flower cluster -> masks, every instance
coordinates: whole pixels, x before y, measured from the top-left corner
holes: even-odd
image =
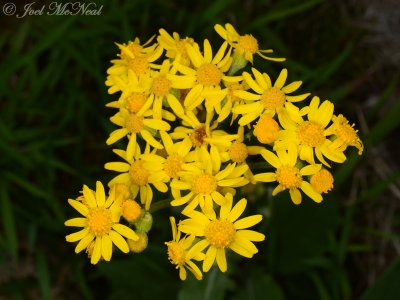
[[[142,44],[139,39],[118,45],[120,52],[107,71],[106,85],[110,94],[118,93],[118,100],[108,103],[116,112],[110,119],[117,127],[106,140],[107,145],[124,144],[125,148],[112,150],[121,159],[105,164],[105,168],[118,173],[108,184],[110,192],[106,200],[103,185],[98,181],[95,192],[84,186],[83,195],[68,202],[85,217],[68,220],[65,225],[83,227],[82,231],[66,236],[69,242],[78,241],[76,252],[86,249],[93,264],[101,259],[110,260],[114,243],[122,252],[141,252],[147,247],[147,235],[151,227],[151,212],[160,193],[170,200],[168,204],[179,209],[182,219],[178,223],[171,216],[172,240],[166,243],[169,258],[179,271],[180,279],[185,280],[188,269],[198,279],[216,263],[221,272],[227,271],[226,251],[230,250],[250,259],[258,250],[254,243],[264,241],[264,234],[248,229],[262,221],[260,214],[240,218],[247,205],[247,199],[236,200],[237,189],[258,182],[276,182],[272,196],[287,189],[294,204],[302,202],[302,192],[316,202],[321,202],[324,194],[333,189],[332,163],[342,163],[346,160],[345,151],[348,146],[356,147],[362,153],[363,145],[355,129],[342,114],[334,115],[334,105],[328,100],[321,101],[316,95],[306,104],[309,93],[297,93],[302,81],[288,82],[288,71],[284,67],[274,81],[270,75],[255,68],[253,59],[255,55],[271,61],[281,61],[285,59],[265,56],[273,50],[261,50],[257,39],[250,34],[240,35],[231,24],[215,25],[215,30],[223,40],[219,48],[213,50],[207,38],[200,44],[190,37],[181,38],[178,33],[169,34],[161,28],[157,36]],[[265,172],[254,174],[251,165],[251,157],[263,159]]]

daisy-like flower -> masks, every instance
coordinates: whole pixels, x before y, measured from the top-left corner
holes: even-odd
[[[309,176],[318,172],[321,168],[321,164],[311,164],[300,168],[296,166],[298,157],[298,153],[296,145],[289,143],[287,151],[277,151],[277,155],[266,149],[262,150],[260,153],[267,162],[277,170],[273,172],[262,173],[254,175],[254,180],[262,182],[277,182],[278,186],[273,190],[272,195],[274,196],[280,192],[288,189],[290,194],[291,199],[294,204],[301,204],[302,198],[299,188],[300,189],[313,200],[318,203],[323,200],[321,194],[315,191],[308,181],[303,180],[303,176]]]
[[[176,116],[184,115],[184,110],[181,104],[173,92],[173,88],[182,88],[182,84],[173,79],[177,77],[170,77],[176,72],[171,69],[171,64],[168,60],[164,60],[161,66],[159,71],[151,72],[149,79],[151,81],[150,86],[150,90],[155,99],[153,105],[153,114],[155,119],[162,119],[162,112],[163,100],[165,99],[171,109],[172,109]]]
[[[244,141],[244,127],[239,127],[238,132],[238,138],[232,143],[227,152],[221,154],[222,160],[225,161],[231,161],[235,163],[239,166],[240,165],[247,165],[246,159],[250,155],[256,155],[260,153],[263,147],[257,146],[251,146],[247,145]],[[244,175],[250,182],[255,183],[253,179],[253,174],[250,168],[248,168]]]
[[[185,237],[181,237],[181,231],[178,230],[176,225],[175,218],[170,217],[170,221],[172,229],[172,234],[173,238],[172,241],[166,242],[168,249],[168,255],[169,259],[172,264],[176,265],[176,269],[179,269],[179,275],[181,280],[185,280],[187,276],[186,268],[191,272],[192,272],[196,279],[201,280],[203,276],[201,271],[198,267],[192,260],[201,261],[204,259],[204,253],[198,250],[198,247],[193,247],[197,244],[194,245],[195,235],[186,235]]]
[[[174,143],[169,134],[165,132],[160,132],[160,133],[166,154],[164,165],[164,170],[168,179],[168,181],[174,178],[179,178],[180,175],[185,168],[187,163],[191,162],[188,155],[191,150],[192,144],[189,137],[187,137],[180,142]]]
[[[170,130],[170,125],[166,122],[162,120],[153,118],[153,112],[151,108],[153,101],[153,97],[150,96],[137,113],[128,112],[130,111],[125,108],[121,108],[120,111],[110,118],[113,123],[121,127],[112,132],[106,142],[109,146],[127,135],[130,140],[127,147],[128,155],[131,155],[136,147],[136,135],[140,134],[143,139],[150,145],[157,149],[161,149],[164,147],[153,136],[150,130],[159,130],[166,131]]]
[[[186,46],[189,45],[197,49],[199,48],[197,43],[193,39],[188,37],[184,38],[180,38],[179,34],[175,32],[171,36],[168,32],[163,29],[159,29],[159,35],[157,40],[161,47],[163,47],[166,51],[166,58],[170,58],[179,63],[185,66],[190,66],[191,62],[187,52]]]
[[[232,112],[232,108],[233,108],[239,105],[244,104],[244,99],[241,98],[235,95],[235,91],[244,91],[249,88],[245,81],[239,82],[224,82],[227,89],[227,94],[225,98],[222,102],[215,105],[215,110],[218,115],[217,121],[220,122],[224,121]],[[237,113],[232,115],[231,124],[238,117]]]
[[[320,99],[315,96],[308,107],[303,108],[302,111],[308,112],[307,115],[307,121],[300,118],[300,122],[286,122],[282,124],[284,130],[279,131],[279,141],[275,142],[274,149],[278,149],[287,148],[287,144],[296,143],[299,148],[299,158],[306,161],[311,164],[315,164],[314,153],[320,162],[329,167],[329,165],[324,158],[325,157],[332,161],[339,163],[345,162],[346,158],[342,150],[334,147],[332,141],[327,137],[332,133],[326,129],[331,120],[333,115],[334,105],[330,101],[326,100],[320,105]]]
[[[165,159],[160,156],[150,152],[149,147],[148,146],[142,154],[139,145],[137,145],[136,150],[133,156],[127,156],[127,151],[115,149],[112,151],[128,162],[110,162],[105,164],[105,169],[123,173],[118,175],[107,184],[111,186],[116,183],[122,183],[127,185],[130,189],[132,199],[136,199],[140,191],[140,199],[146,210],[149,211],[153,196],[153,192],[150,184],[163,193],[168,192],[168,187],[165,183],[167,179],[163,170]]]
[[[272,49],[262,50],[259,49],[259,44],[256,38],[249,34],[240,35],[231,24],[227,23],[224,27],[218,24],[214,26],[215,31],[226,41],[235,49],[235,54],[239,56],[243,56],[246,61],[253,63],[253,55],[256,54],[265,59],[273,61],[285,61],[285,58],[275,58],[263,55],[263,53],[272,53],[273,51]]]
[[[222,130],[217,130],[218,122],[214,122],[211,126],[209,125],[213,117],[213,113],[207,113],[206,119],[206,123],[201,123],[192,111],[186,111],[185,115],[181,117],[185,126],[179,126],[175,128],[174,132],[170,134],[171,138],[175,140],[186,139],[188,136],[191,143],[191,147],[194,147],[193,156],[188,159],[204,161],[200,154],[210,151],[208,149],[220,157],[222,153],[225,153],[229,148],[233,140],[239,136],[228,134]],[[204,148],[207,151],[199,151]]]
[[[251,230],[247,229],[259,223],[262,219],[262,215],[254,215],[239,219],[245,209],[247,204],[247,200],[243,198],[236,205],[232,207],[233,200],[232,195],[228,193],[226,196],[226,203],[220,209],[218,219],[215,213],[210,215],[202,213],[198,211],[193,211],[188,214],[189,219],[185,219],[179,223],[179,230],[188,234],[193,234],[203,239],[195,245],[196,251],[202,251],[207,248],[202,268],[204,272],[208,272],[215,260],[219,268],[223,273],[227,270],[226,250],[230,249],[242,256],[250,258],[259,251],[253,243],[265,240],[264,234]]]
[[[335,139],[333,140],[332,147],[339,149],[342,151],[346,150],[348,146],[352,146],[358,148],[358,154],[361,155],[363,151],[364,147],[363,143],[357,133],[359,131],[354,129],[354,124],[350,125],[348,120],[341,114],[337,116],[334,115],[332,119],[333,123],[327,130],[327,134],[331,134],[335,136]]]
[[[131,113],[138,113],[141,108],[142,108],[149,98],[150,90],[150,85],[149,80],[144,80],[147,79],[143,76],[138,77],[132,70],[128,70],[127,77],[123,79],[118,77],[115,84],[122,93],[118,100],[107,103],[106,107],[110,107],[119,109],[124,108]]]
[[[153,53],[144,55],[138,55],[132,58],[121,60],[113,60],[114,65],[110,67],[107,71],[108,75],[106,82],[106,86],[110,86],[108,92],[111,94],[121,90],[120,89],[117,83],[119,78],[124,79],[128,76],[128,70],[132,71],[138,76],[148,74],[152,68],[156,69],[160,67],[154,63],[161,55],[163,50],[161,47],[157,47]]]
[[[256,68],[251,68],[255,78],[254,80],[249,73],[245,72],[243,73],[243,77],[249,86],[256,94],[251,93],[247,91],[239,91],[235,92],[235,95],[252,103],[240,105],[232,109],[232,112],[243,115],[239,120],[239,125],[244,126],[250,123],[264,113],[268,113],[272,117],[277,113],[280,120],[288,113],[291,118],[296,118],[292,111],[298,109],[291,103],[304,100],[310,93],[293,96],[289,95],[297,90],[301,85],[303,81],[295,81],[285,86],[286,79],[288,74],[287,70],[283,68],[273,86],[271,80],[268,74],[264,73],[261,74]]]
[[[171,189],[175,199],[171,201],[171,206],[179,206],[187,204],[182,213],[185,214],[193,210],[199,205],[202,210],[207,213],[213,213],[213,204],[214,202],[221,206],[225,204],[226,198],[219,192],[226,187],[234,188],[244,186],[250,182],[243,175],[248,169],[247,165],[236,166],[237,163],[229,164],[221,171],[221,162],[218,155],[209,154],[205,149],[202,149],[204,160],[186,168],[186,172],[181,175],[180,179],[175,179],[171,181]],[[181,191],[190,190],[187,194],[181,197],[177,197]]]
[[[177,62],[174,62],[174,67],[183,75],[176,75],[175,81],[191,81],[192,85],[188,88],[191,88],[184,101],[185,108],[191,111],[197,107],[205,100],[207,111],[213,111],[215,105],[221,101],[227,94],[227,89],[221,89],[221,84],[222,80],[233,82],[241,81],[241,76],[232,77],[223,75],[229,68],[232,61],[229,50],[227,54],[225,54],[228,45],[225,41],[213,58],[212,47],[207,39],[204,42],[204,56],[200,51],[200,50],[190,45],[186,45],[188,55],[192,63],[193,68],[185,66]]]
[[[121,202],[115,198],[115,193],[111,190],[109,195],[106,199],[103,183],[96,181],[96,191],[92,191],[84,184],[82,201],[68,199],[69,204],[79,212],[83,217],[74,218],[66,221],[64,225],[75,227],[84,227],[80,231],[67,235],[65,239],[69,242],[75,242],[79,241],[74,251],[78,253],[90,246],[91,249],[90,254],[92,264],[96,264],[101,258],[106,261],[110,261],[112,254],[112,244],[115,244],[123,253],[129,253],[129,247],[124,237],[133,240],[137,240],[138,236],[132,229],[119,223],[121,206]]]
[[[157,43],[150,45],[155,36],[152,36],[143,46],[140,42],[139,38],[137,38],[133,41],[129,41],[128,44],[121,44],[115,43],[121,51],[118,58],[111,61],[113,65],[109,68],[107,72],[109,75],[106,80],[105,85],[110,87],[108,91],[110,95],[121,90],[117,83],[119,78],[126,76],[128,69],[129,63],[133,63],[135,57],[148,57],[149,61],[143,61],[142,64],[143,69],[147,71],[148,65],[150,60],[152,62],[159,58],[162,53],[162,49],[160,48],[155,52],[157,45]],[[136,64],[140,65],[140,61],[138,59]],[[151,55],[155,54],[154,59]],[[135,68],[130,69],[133,71]],[[141,69],[137,67],[136,69]]]

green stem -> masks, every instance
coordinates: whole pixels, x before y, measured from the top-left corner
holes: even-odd
[[[170,205],[171,199],[166,199],[158,201],[151,205],[151,207],[149,211],[151,213],[153,213],[157,211],[165,208],[170,207]]]

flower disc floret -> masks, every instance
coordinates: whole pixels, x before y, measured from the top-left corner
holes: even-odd
[[[132,113],[137,113],[143,106],[147,100],[147,97],[145,93],[138,93],[134,92],[125,98],[125,106],[128,111]]]
[[[286,99],[285,97],[285,93],[280,90],[280,89],[276,87],[272,87],[268,89],[261,95],[261,101],[263,104],[265,109],[270,110],[274,110],[278,108],[283,107],[284,104]]]
[[[172,242],[167,242],[166,244],[168,248],[168,256],[171,262],[176,265],[184,265],[186,261],[186,252],[180,244],[174,241],[170,241]]]
[[[219,68],[216,65],[212,64],[203,64],[198,68],[197,73],[197,79],[199,83],[205,86],[214,86],[219,85],[222,79],[223,74]]]
[[[219,220],[217,219],[212,221],[205,227],[204,232],[205,237],[211,245],[217,248],[223,248],[227,247],[234,241],[236,232],[233,223],[226,220]]]
[[[229,151],[229,156],[232,161],[238,163],[244,162],[248,156],[249,153],[247,147],[244,143],[236,141],[230,146]]]
[[[128,65],[131,70],[137,75],[141,75],[146,73],[148,71],[149,67],[148,58],[144,56],[137,56],[129,60]]]
[[[249,34],[247,34],[240,36],[238,39],[238,48],[240,48],[252,54],[255,54],[259,49],[258,42],[253,36]]]
[[[206,128],[204,125],[197,128],[191,133],[190,138],[192,142],[195,146],[199,147],[206,144],[208,143],[204,140],[207,136]]]
[[[132,133],[139,133],[144,127],[144,121],[143,123],[144,118],[143,116],[139,116],[136,114],[129,114],[129,115],[126,120],[126,124],[125,125],[128,131]]]
[[[183,158],[178,155],[179,154],[174,153],[170,155],[169,155],[165,161],[164,167],[165,169],[165,171],[169,177],[174,178],[178,177],[178,173],[183,170],[182,169]]]
[[[156,96],[162,96],[160,97],[167,96],[169,93],[169,91],[171,87],[171,83],[164,74],[159,76],[153,79],[152,87],[151,88],[153,92]]]
[[[148,182],[149,176],[150,176],[150,172],[143,166],[143,162],[139,161],[134,161],[131,165],[129,170],[129,174],[131,179],[134,184],[141,186],[145,186]]]
[[[305,121],[298,126],[297,133],[298,138],[301,144],[311,147],[316,147],[320,146],[325,142],[326,138],[322,126],[314,122],[309,121]]]
[[[103,208],[96,208],[98,207],[90,209],[90,210],[87,216],[87,227],[89,231],[90,232],[91,232],[96,236],[104,236],[102,235],[107,234],[111,231],[112,223],[113,225],[112,219],[112,215],[109,209]]]
[[[203,174],[194,178],[192,185],[192,191],[195,193],[205,194],[209,194],[217,190],[217,182],[214,177],[210,174]]]
[[[300,171],[297,167],[286,166],[282,166],[276,170],[276,179],[283,187],[287,189],[299,188],[302,182],[302,177]]]

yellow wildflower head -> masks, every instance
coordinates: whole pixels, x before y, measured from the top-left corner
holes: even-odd
[[[65,222],[65,226],[82,227],[80,231],[67,235],[65,239],[69,242],[75,242],[79,241],[75,249],[76,254],[86,248],[91,259],[91,263],[95,264],[101,259],[109,261],[112,255],[112,245],[113,243],[122,251],[126,253],[130,250],[124,237],[137,240],[138,236],[134,231],[125,225],[119,224],[120,202],[115,197],[115,193],[111,193],[107,198],[102,183],[98,181],[96,184],[96,191],[92,191],[86,186],[83,187],[83,195],[87,205],[82,204],[80,201],[69,199],[68,202],[84,217],[70,219]]]

